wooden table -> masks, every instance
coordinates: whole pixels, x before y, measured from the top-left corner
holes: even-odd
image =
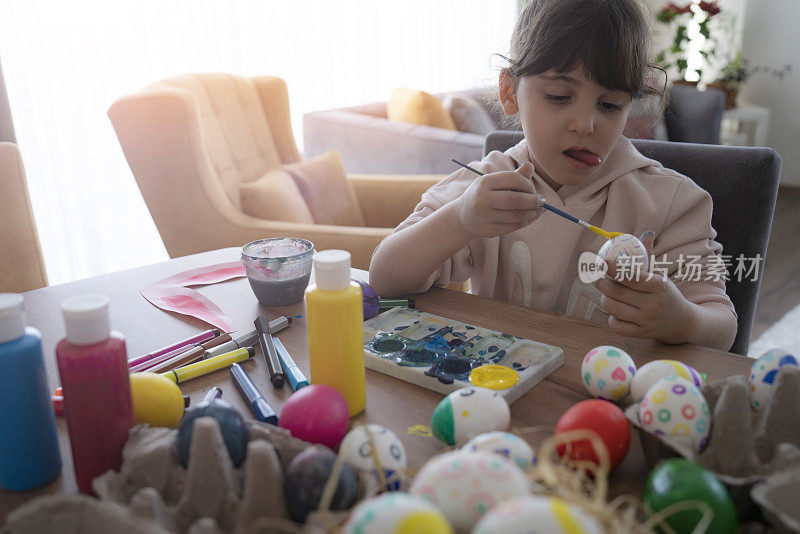
[[[591,348],[600,345],[615,345],[629,352],[638,367],[654,359],[680,360],[707,374],[709,381],[748,371],[751,361],[742,356],[690,345],[670,346],[647,340],[623,338],[611,332],[607,326],[444,289],[434,289],[415,297],[417,309],[560,347],[564,350],[565,364],[511,406],[512,426],[522,428],[539,425],[553,427],[562,413],[578,401],[590,398],[580,379],[580,362]],[[175,259],[162,263],[31,291],[24,294],[28,323],[41,331],[49,384],[53,389],[60,383],[54,356],[55,345],[65,334],[60,308],[62,301],[71,295],[100,292],[109,296],[112,328],[126,335],[129,358],[145,353],[207,329],[207,324],[189,317],[162,311],[145,300],[138,291],[141,287],[185,270],[238,259],[239,248],[230,248]],[[410,468],[416,469],[444,447],[436,439],[407,434],[407,429],[418,424],[429,425],[432,412],[443,396],[434,392],[367,369],[367,408],[355,421],[378,423],[387,426],[400,436],[407,450]],[[281,308],[262,308],[252,293],[246,278],[198,288],[230,316],[238,331],[252,330],[255,316],[266,313],[271,317],[304,314],[303,303]],[[0,490],[0,525],[4,524],[8,512],[25,501],[40,495],[76,491],[72,462],[65,421],[58,417],[58,429],[64,467],[60,477],[45,487],[30,492],[14,493]],[[640,495],[647,473],[638,437],[633,431],[630,451],[624,461],[614,472],[611,480],[613,492]],[[192,404],[199,403],[210,386],[221,386],[223,398],[252,419],[252,414],[236,390],[227,371],[220,371],[181,384],[181,389],[191,397]],[[277,391],[269,384],[265,361],[259,356],[244,364],[270,405],[278,411],[292,390],[287,386]],[[296,319],[291,326],[278,335],[305,374],[309,375],[305,319]],[[354,276],[366,280],[368,272],[354,270]]]

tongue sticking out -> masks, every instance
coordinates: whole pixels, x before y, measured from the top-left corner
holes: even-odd
[[[590,166],[596,166],[601,163],[601,159],[596,155],[591,152],[584,150],[575,150],[571,149],[565,151],[565,154],[569,156]]]

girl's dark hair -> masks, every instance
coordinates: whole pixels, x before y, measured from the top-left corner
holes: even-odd
[[[659,89],[652,84],[653,72],[658,68],[649,63],[649,33],[648,20],[638,0],[530,0],[519,16],[512,36],[508,72],[516,78],[527,75],[540,74],[549,70],[566,73],[581,65],[586,75],[608,89],[625,91],[635,99],[646,94],[663,96],[665,83]]]

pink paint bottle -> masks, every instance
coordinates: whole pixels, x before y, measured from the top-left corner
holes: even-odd
[[[134,421],[125,341],[121,334],[111,331],[108,310],[109,299],[103,295],[81,295],[66,299],[61,306],[66,328],[66,338],[61,340],[56,347],[56,356],[64,399],[64,413],[67,423],[77,484],[82,493],[93,494],[91,484],[93,479],[111,469],[118,470],[122,460],[122,450]]]

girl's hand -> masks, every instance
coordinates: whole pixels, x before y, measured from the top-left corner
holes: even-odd
[[[693,322],[692,305],[683,296],[672,281],[659,272],[651,274],[643,272],[640,265],[622,277],[617,277],[618,267],[609,262],[606,277],[595,282],[595,286],[602,293],[601,304],[610,315],[608,323],[613,332],[623,336],[654,339],[666,343],[682,343],[688,340]],[[652,257],[652,248],[655,234],[647,232],[640,238],[648,251],[648,256]]]
[[[477,178],[455,202],[456,219],[465,232],[474,237],[494,237],[512,232],[530,224],[542,214],[545,198],[536,193],[532,182],[533,166],[530,162],[526,162],[515,171],[506,171],[486,174]]]

